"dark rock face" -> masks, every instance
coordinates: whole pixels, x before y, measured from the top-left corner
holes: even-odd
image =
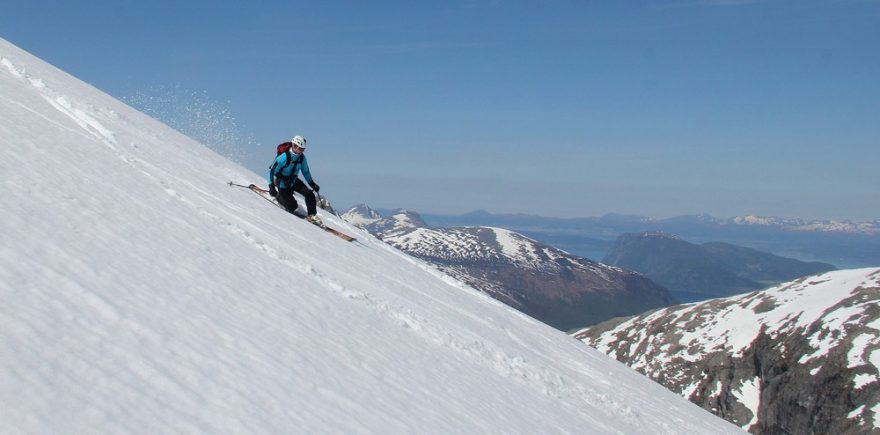
[[[694,295],[690,300],[700,300],[708,298],[728,296],[756,290],[804,276],[836,269],[833,265],[822,263],[808,263],[725,243],[712,242],[700,245],[692,244],[667,233],[621,234],[603,260],[604,263],[640,272],[675,293],[679,292]]]
[[[578,257],[504,229],[485,227],[469,227],[432,229],[427,227],[417,213],[401,210],[388,217],[371,217],[370,211],[362,208],[353,209],[343,215],[348,221],[361,226],[392,246],[435,265],[442,270],[514,308],[561,330],[568,330],[600,322],[617,316],[634,314],[649,309],[671,305],[673,300],[666,290],[639,274]]]
[[[748,295],[668,308],[627,319],[617,319],[577,332],[576,337],[641,372],[706,409],[756,434],[855,434],[880,433],[880,390],[880,268],[831,272],[799,280]]]

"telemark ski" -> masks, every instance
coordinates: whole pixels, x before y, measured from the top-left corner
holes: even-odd
[[[245,185],[235,183],[229,180],[228,185],[232,187],[238,187],[247,189],[255,193],[265,200],[282,209],[285,209],[273,199],[267,196],[269,191],[253,184]],[[319,225],[315,224],[315,225],[327,232],[337,236],[344,240],[351,242],[357,240],[355,238],[335,229],[334,229],[323,224]],[[293,213],[294,216],[304,220],[307,216],[300,213]]]

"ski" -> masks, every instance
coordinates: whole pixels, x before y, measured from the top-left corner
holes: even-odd
[[[253,184],[245,185],[235,183],[229,180],[228,185],[231,187],[238,187],[247,189],[255,193],[265,200],[286,211],[283,206],[282,206],[274,200],[266,196],[269,192],[269,191]],[[344,240],[351,242],[356,241],[357,239],[340,231],[322,224],[321,225],[313,224],[316,226],[331,234],[332,234]],[[298,213],[291,213],[295,216],[304,220],[308,216]]]

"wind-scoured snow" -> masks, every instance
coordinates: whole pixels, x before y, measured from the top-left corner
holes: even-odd
[[[551,328],[522,315],[328,214],[324,222],[357,236],[361,243],[347,243],[289,215],[247,190],[226,186],[227,180],[261,184],[263,176],[249,172],[199,144],[0,39],[0,166],[3,182],[0,261],[0,433],[621,433],[734,433],[738,430],[622,365]],[[332,163],[315,158],[310,162],[316,178]],[[332,195],[332,180],[322,181],[326,193]]]
[[[490,227],[494,233],[497,241],[502,248],[502,252],[505,256],[523,263],[532,263],[540,261],[541,258],[536,248],[536,244],[533,240],[525,238],[520,235],[504,229]]]

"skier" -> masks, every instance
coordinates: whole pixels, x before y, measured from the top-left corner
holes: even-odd
[[[269,170],[268,177],[269,192],[272,197],[276,197],[278,201],[288,212],[293,213],[297,208],[297,201],[293,195],[294,191],[304,196],[308,215],[305,219],[318,226],[324,226],[317,214],[316,207],[316,198],[314,192],[319,192],[320,186],[312,179],[304,152],[306,148],[306,139],[300,135],[296,135],[289,141],[278,146],[279,153]],[[300,169],[308,185],[315,191],[310,190],[298,177]]]

